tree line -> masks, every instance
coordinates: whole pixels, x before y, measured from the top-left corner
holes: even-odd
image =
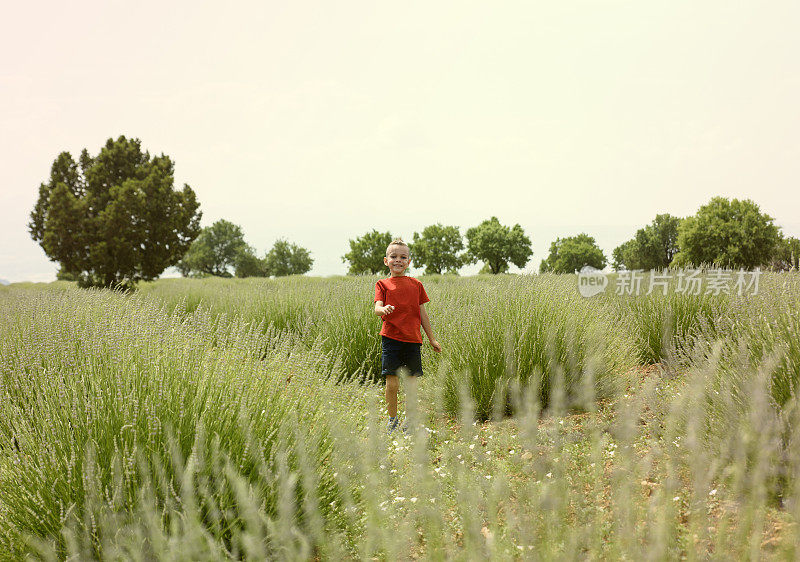
[[[483,262],[481,273],[502,273],[508,271],[510,262],[520,268],[526,265],[532,253],[531,242],[520,225],[516,224],[512,227],[502,225],[495,216],[466,231],[466,248],[458,227],[436,224],[425,227],[421,234],[415,231],[412,241],[408,243],[411,252],[412,266],[425,268],[425,274],[455,273],[466,264]],[[386,270],[383,260],[387,246],[396,237],[392,233],[373,230],[360,237],[349,241],[350,249],[341,259],[349,264],[348,275],[377,274]]]
[[[62,152],[53,162],[49,179],[40,184],[38,199],[30,215],[29,232],[51,260],[60,263],[58,278],[77,281],[80,286],[133,286],[138,281],[156,279],[167,267],[176,266],[184,276],[279,276],[307,273],[314,263],[309,251],[282,238],[261,258],[244,239],[241,227],[222,219],[203,229],[199,225],[202,214],[194,191],[185,183],[181,189],[174,188],[174,164],[167,155],[152,156],[141,148],[141,141],[122,137],[108,140],[95,157],[84,148],[77,162],[68,152]],[[711,263],[728,268],[768,267],[777,270],[797,269],[800,246],[798,238],[784,237],[779,226],[752,201],[715,197],[693,216],[681,218],[662,213],[612,252],[613,269],[659,269]],[[512,264],[522,269],[532,257],[531,241],[520,225],[506,226],[493,216],[461,234],[458,226],[433,224],[414,234],[410,242],[413,264],[429,274],[455,273],[465,265],[482,262],[481,273],[506,273]],[[585,233],[554,240],[538,271],[570,274],[588,265],[602,270],[609,263],[593,237]],[[385,249],[394,237],[391,233],[374,230],[349,241],[349,251],[342,256],[350,275],[383,273]]]
[[[661,269],[703,264],[714,264],[719,267],[752,269],[762,267],[778,271],[797,270],[800,256],[800,240],[794,237],[785,237],[773,218],[762,212],[757,204],[748,199],[743,200],[714,197],[710,202],[702,206],[695,215],[684,218],[675,217],[668,214],[660,214],[648,225],[638,230],[634,237],[613,250],[613,269]]]

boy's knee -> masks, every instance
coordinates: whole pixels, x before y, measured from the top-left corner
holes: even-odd
[[[399,377],[396,375],[387,375],[386,378],[386,384],[387,388],[391,389],[395,389],[399,388]]]

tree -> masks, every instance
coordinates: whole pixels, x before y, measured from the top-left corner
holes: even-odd
[[[800,263],[800,240],[794,237],[789,237],[785,238],[781,238],[778,244],[770,266],[772,270],[779,271],[798,270]]]
[[[551,244],[548,258],[541,261],[540,272],[563,273],[573,273],[580,270],[587,265],[591,266],[597,269],[603,269],[606,265],[606,258],[601,250],[597,245],[594,238],[583,233],[576,236],[563,238],[558,238]]]
[[[387,248],[394,238],[389,232],[379,232],[374,229],[361,237],[349,240],[350,251],[341,258],[343,262],[349,262],[348,274],[353,275],[368,273],[374,274],[380,273],[386,269],[382,259],[385,257]]]
[[[239,278],[256,277],[268,277],[270,276],[265,259],[257,257],[254,248],[246,244],[246,247],[241,249],[237,254],[234,263],[234,275]]]
[[[74,274],[65,271],[62,266],[57,272],[56,275],[56,279],[60,281],[78,282],[80,280],[78,276]]]
[[[520,225],[516,224],[510,228],[501,224],[496,217],[492,217],[475,227],[468,229],[466,234],[468,251],[467,259],[471,262],[483,261],[493,275],[508,271],[510,262],[521,268],[528,262],[532,252],[530,239],[526,236]]]
[[[715,264],[722,267],[750,269],[770,263],[780,239],[780,230],[773,222],[773,218],[761,212],[759,206],[751,200],[729,200],[723,197],[715,197],[707,204],[701,207],[695,216],[684,219],[679,228],[678,241],[679,252],[673,258],[673,265],[699,264]]]
[[[68,152],[62,152],[52,164],[49,182],[40,184],[38,199],[30,216],[29,231],[33,240],[39,243],[51,261],[59,262],[62,277],[77,279],[80,286],[115,286],[132,287],[137,281],[154,279],[168,267],[177,263],[199,233],[199,205],[192,189],[186,184],[181,191],[174,190],[174,165],[170,158],[163,154],[151,158],[148,152],[141,152],[141,141],[120,136],[116,141],[109,139],[96,157],[91,157],[86,149],[82,151],[78,165]]]
[[[625,242],[613,250],[612,255],[613,262],[612,266],[615,270],[626,269],[632,270],[635,269],[644,269],[639,267],[639,251],[636,239],[634,238]]]
[[[678,250],[677,242],[678,230],[681,219],[668,214],[658,214],[651,224],[644,227],[637,231],[634,238],[617,247],[612,254],[614,260],[613,267],[617,269],[643,269],[647,270],[667,268],[673,260]]]
[[[298,275],[306,273],[310,270],[313,264],[313,260],[307,250],[283,239],[278,239],[275,243],[273,247],[267,254],[265,260],[266,271],[271,275],[278,277],[292,275]]]
[[[190,247],[177,267],[184,276],[197,275],[209,275],[225,277],[231,277],[238,259],[249,249],[244,239],[241,227],[221,218],[209,227],[205,227]]]
[[[462,237],[457,226],[444,226],[438,223],[424,228],[421,235],[415,231],[411,248],[412,260],[417,264],[425,267],[425,274],[440,274],[444,271],[456,272],[464,263],[464,257],[458,254],[465,248]]]

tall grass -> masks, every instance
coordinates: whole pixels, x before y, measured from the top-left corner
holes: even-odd
[[[705,340],[704,353],[694,355],[700,359],[692,362],[698,369],[713,361],[715,370],[724,383],[739,381],[742,371],[742,364],[748,365],[744,372],[768,368],[771,400],[778,406],[788,403],[796,393],[800,379],[800,296],[800,278],[795,274],[777,274],[766,276],[758,295],[743,295],[731,299],[731,312],[723,325],[724,329],[716,332],[716,337]],[[746,393],[746,384],[736,382],[733,389]],[[739,401],[748,402],[748,397],[740,397]]]
[[[452,287],[442,298],[461,305],[447,307],[444,335],[447,346],[442,359],[444,370],[442,390],[447,412],[453,415],[458,411],[460,398],[457,389],[464,380],[475,403],[478,419],[485,420],[497,415],[513,414],[513,406],[508,396],[513,383],[521,387],[534,386],[539,399],[546,407],[558,379],[569,401],[578,402],[588,390],[596,398],[612,396],[616,377],[633,364],[631,343],[624,328],[592,301],[581,298],[576,289],[575,278],[544,275],[533,277],[511,276]]]
[[[796,294],[793,287],[764,294],[764,300],[731,303],[735,319],[718,327],[714,340],[695,347],[685,375],[665,377],[657,366],[630,377],[633,323],[602,300],[575,298],[574,277],[438,279],[430,284],[430,316],[447,353],[425,353],[426,371],[416,396],[408,396],[401,406],[417,424],[409,434],[386,437],[382,387],[369,382],[337,382],[345,347],[320,348],[335,330],[303,321],[297,329],[265,329],[257,315],[238,314],[233,297],[224,307],[204,296],[193,310],[169,305],[155,294],[123,295],[108,292],[14,287],[0,291],[0,389],[3,407],[0,428],[0,559],[245,559],[565,559],[796,558],[800,509],[800,456],[796,394],[781,404],[774,399],[773,373],[780,362],[745,345],[761,337],[763,351],[792,334],[791,314],[776,323],[787,331],[757,332],[756,309],[775,315]],[[323,290],[348,309],[371,311],[370,279],[328,287],[291,279],[278,290]],[[469,386],[473,370],[495,376],[492,408],[509,408],[515,417],[481,425],[482,394]],[[464,370],[448,383],[459,398],[455,412],[443,389],[456,356],[465,355]],[[619,378],[626,384],[597,404],[605,380]],[[532,382],[550,374],[548,394]],[[253,287],[242,283],[239,296],[246,302]],[[497,380],[509,386],[499,394]]]
[[[325,356],[326,360],[337,366],[334,375],[337,380],[366,379],[377,381],[380,371],[380,321],[374,314],[373,300],[375,277],[352,277],[328,280],[303,277],[291,277],[279,279],[246,279],[167,280],[158,283],[144,284],[141,292],[146,295],[156,297],[170,309],[190,313],[201,303],[214,316],[233,315],[250,325],[257,326],[266,337],[266,348],[270,347],[269,342],[283,338],[287,333],[297,336],[307,348]]]
[[[666,295],[660,292],[635,296],[619,296],[608,301],[633,336],[636,353],[636,361],[640,364],[654,364],[669,359],[684,361],[680,356],[691,350],[695,342],[713,339],[719,325],[727,320],[730,315],[730,299],[727,295],[695,294],[678,293],[671,289]]]
[[[193,494],[195,525],[230,554],[248,548],[234,532],[251,507],[265,525],[279,515],[282,494],[292,493],[298,525],[309,524],[323,517],[332,520],[339,493],[330,464],[331,439],[327,424],[332,409],[346,407],[353,395],[321,382],[324,377],[306,361],[287,361],[288,349],[262,360],[258,352],[261,335],[237,319],[213,321],[207,310],[199,309],[191,315],[167,314],[156,304],[107,292],[72,291],[65,293],[23,292],[0,297],[3,317],[0,375],[3,409],[0,429],[4,450],[0,480],[3,513],[0,543],[8,554],[21,555],[26,535],[57,537],[63,524],[86,537],[82,547],[99,554],[105,537],[98,523],[96,509],[113,514],[133,514],[145,501],[156,502],[162,524],[175,525],[183,508],[181,491]],[[279,472],[295,469],[302,464],[311,466],[305,477],[280,488]],[[237,487],[242,480],[259,500],[256,506],[240,504]],[[268,540],[264,551],[272,551]]]

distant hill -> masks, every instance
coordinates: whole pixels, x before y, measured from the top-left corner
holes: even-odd
[[[0,278],[0,285],[8,285],[11,283],[8,280]]]

